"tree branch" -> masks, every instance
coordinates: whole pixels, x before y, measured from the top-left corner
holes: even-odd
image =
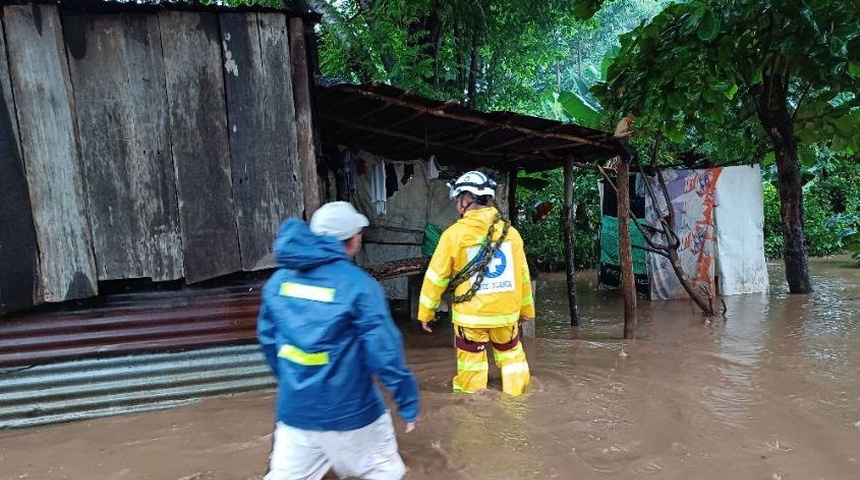
[[[811,83],[807,83],[805,86],[803,91],[797,103],[797,105],[792,115],[792,121],[796,121],[798,113],[803,103],[806,99],[811,87]]]

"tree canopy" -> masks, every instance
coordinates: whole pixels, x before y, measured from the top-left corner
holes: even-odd
[[[798,142],[808,146],[825,140],[837,152],[845,149],[860,150],[860,101],[856,94],[860,67],[860,1],[737,0],[727,5],[725,1],[705,0],[672,5],[646,25],[622,36],[622,47],[608,73],[608,81],[596,90],[606,107],[616,111],[637,111],[640,116],[639,127],[660,131],[671,138],[682,142],[685,135],[694,134],[706,141],[713,132],[725,137],[724,123],[741,121],[757,116],[757,108],[784,109],[791,113]],[[750,135],[749,130],[730,130],[739,138]]]
[[[588,0],[545,0],[537,9],[533,3],[514,0],[389,0],[347,0],[341,1],[311,0],[310,6],[323,14],[320,41],[321,70],[323,75],[355,82],[380,81],[442,100],[456,99],[480,109],[505,110],[536,114],[542,112],[540,93],[573,89],[577,78],[584,78],[599,65],[604,55],[617,40],[617,35],[657,13],[667,0],[618,0],[607,6],[607,13],[583,22],[581,15],[591,15],[600,2]]]
[[[659,132],[678,143],[686,141],[703,145],[730,142],[748,147],[745,152],[757,152],[756,146],[767,142],[777,164],[787,278],[791,292],[804,293],[812,290],[808,269],[808,246],[804,231],[803,196],[798,157],[823,146],[837,152],[853,153],[860,150],[860,97],[856,94],[860,85],[860,2],[832,0],[738,0],[730,1],[698,0],[669,6],[650,22],[623,36],[617,58],[609,69],[606,82],[593,89],[605,107],[615,112],[639,116],[639,130]],[[763,159],[752,157],[751,163]]]

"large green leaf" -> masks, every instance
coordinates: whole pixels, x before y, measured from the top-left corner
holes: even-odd
[[[702,16],[697,33],[699,39],[704,42],[709,42],[715,39],[719,33],[721,25],[721,21],[715,14],[710,11],[706,11]]]
[[[600,119],[600,111],[595,109],[576,93],[570,92],[562,92],[559,96],[558,101],[565,113],[574,119],[580,124],[591,127],[597,127]]]
[[[601,80],[606,80],[608,77],[608,72],[610,67],[616,58],[619,53],[620,49],[618,45],[613,45],[603,58],[601,62],[600,68]]]
[[[681,27],[681,34],[685,36],[693,32],[697,31],[700,27],[703,16],[706,14],[706,10],[697,2],[692,2],[690,5],[691,10],[688,12],[681,15],[682,24]]]

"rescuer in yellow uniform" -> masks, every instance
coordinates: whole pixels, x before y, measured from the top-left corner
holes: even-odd
[[[496,183],[481,172],[471,170],[449,184],[451,198],[455,199],[461,219],[445,230],[441,236],[424,278],[417,317],[425,331],[432,332],[431,322],[446,290],[452,290],[452,320],[456,334],[457,374],[453,380],[454,392],[474,393],[487,387],[488,371],[487,347],[492,343],[494,359],[501,372],[503,392],[516,396],[524,393],[530,381],[530,373],[519,335],[519,322],[533,320],[535,313],[529,274],[522,238],[493,204]]]

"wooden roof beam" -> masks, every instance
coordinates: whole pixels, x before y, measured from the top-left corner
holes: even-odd
[[[427,107],[414,104],[404,100],[350,86],[343,86],[340,90],[352,92],[365,97],[425,113],[430,115],[449,118],[484,126],[495,126],[536,136],[542,138],[557,138],[579,143],[587,144],[613,151],[617,148],[610,140],[607,134],[607,142],[600,142],[580,136],[567,134],[550,132],[546,133],[526,127],[512,124],[508,122],[494,122],[468,115],[451,112],[442,107]]]
[[[452,132],[442,131],[428,135],[427,139],[436,139],[440,137],[446,137],[446,141],[453,142],[457,142],[469,139],[475,136],[475,134],[483,135],[488,129],[470,124],[469,126],[451,131]]]
[[[410,115],[405,118],[393,123],[387,125],[383,128],[391,129],[389,128],[394,128],[409,122],[423,115],[423,112],[417,112],[411,115]]]
[[[393,137],[411,141],[418,144],[454,150],[471,155],[481,157],[505,157],[504,153],[489,152],[478,150],[470,149],[444,142],[430,140],[399,132],[364,124],[358,124],[352,121],[343,119],[325,114],[320,114],[321,118],[326,121],[343,125],[347,125],[351,128],[364,131],[369,133]]]

